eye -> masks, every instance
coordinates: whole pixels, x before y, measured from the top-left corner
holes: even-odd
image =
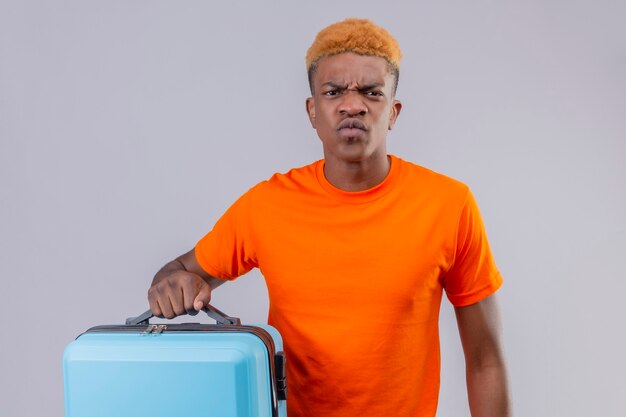
[[[379,97],[383,96],[383,93],[379,91],[371,90],[363,92],[365,95],[371,97]]]
[[[321,93],[323,94],[321,95],[328,96],[334,96],[338,95],[338,90],[329,90]]]

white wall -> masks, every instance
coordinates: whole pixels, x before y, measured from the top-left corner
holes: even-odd
[[[505,339],[517,416],[554,417],[621,416],[626,408],[626,346],[621,302],[626,294],[623,266],[626,246],[626,24],[626,3],[619,1],[408,1],[386,6],[380,1],[255,2],[161,1],[0,1],[0,318],[0,417],[63,416],[61,355],[65,345],[91,325],[117,323],[146,309],[146,291],[153,274],[165,261],[191,248],[232,201],[254,183],[274,173],[321,158],[321,147],[304,114],[304,98],[308,95],[303,56],[318,29],[349,16],[368,17],[389,29],[399,40],[405,54],[398,95],[404,102],[403,113],[389,139],[391,152],[469,183],[480,203],[497,261],[507,281],[500,294],[505,326]],[[442,309],[443,378],[439,417],[467,416],[462,355],[451,308],[445,300]],[[213,300],[220,308],[249,322],[265,321],[267,304],[264,284],[256,272],[222,288]]]

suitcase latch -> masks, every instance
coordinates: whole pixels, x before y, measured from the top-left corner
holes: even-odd
[[[145,331],[141,333],[142,335],[151,334],[159,334],[163,332],[167,327],[168,326],[163,324],[159,325],[152,324],[148,325]]]
[[[286,357],[284,352],[280,351],[275,354],[275,372],[277,392],[277,398],[279,401],[287,399],[286,364]]]

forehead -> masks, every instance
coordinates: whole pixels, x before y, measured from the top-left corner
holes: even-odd
[[[319,62],[314,76],[315,84],[319,86],[329,82],[341,85],[350,84],[362,85],[367,84],[391,85],[393,77],[389,70],[389,66],[386,60],[380,57],[359,55],[354,53],[343,53],[322,58]]]

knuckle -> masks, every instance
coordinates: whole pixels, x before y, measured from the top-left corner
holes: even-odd
[[[182,274],[181,279],[183,285],[188,286],[192,286],[194,283],[194,276],[191,274],[187,273],[183,275]]]
[[[165,285],[169,288],[173,288],[177,287],[177,281],[172,275],[165,280]]]

